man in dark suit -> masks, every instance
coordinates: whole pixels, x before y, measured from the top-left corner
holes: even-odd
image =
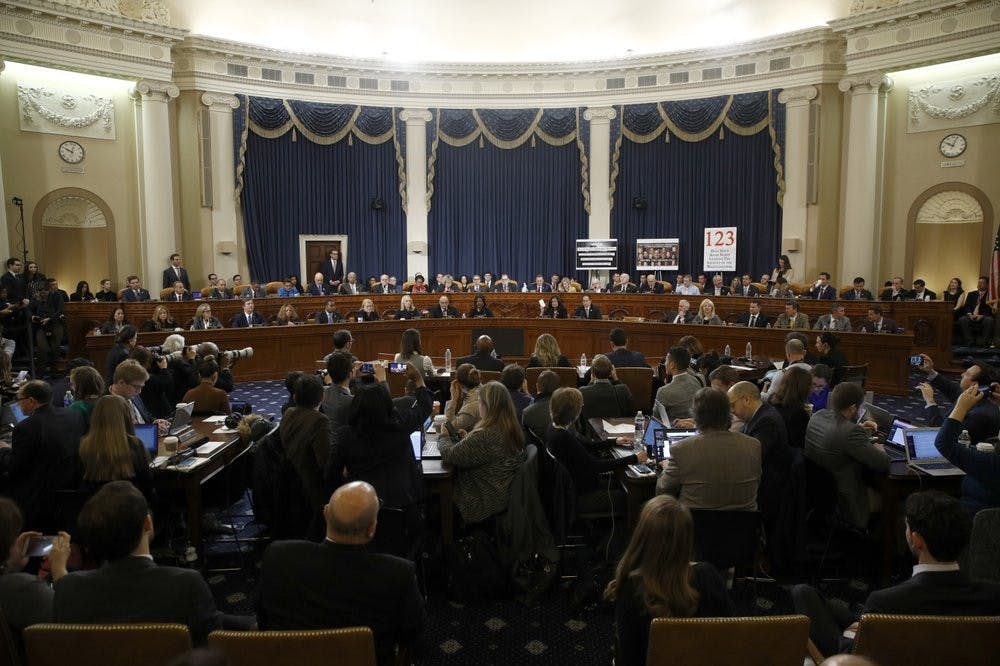
[[[937,300],[937,294],[930,290],[926,289],[926,282],[922,279],[919,278],[913,281],[913,290],[911,291],[911,295],[914,300],[921,301],[930,301]]]
[[[743,274],[741,278],[741,284],[738,293],[736,295],[753,298],[760,296],[760,291],[756,286],[752,284],[752,277],[748,274]]]
[[[150,294],[147,289],[142,288],[140,280],[137,275],[129,275],[126,280],[128,287],[122,292],[122,302],[142,302],[151,300]]]
[[[962,334],[964,346],[989,346],[993,339],[995,319],[993,310],[987,301],[988,295],[989,279],[986,275],[978,278],[977,290],[967,293],[965,302],[958,320],[958,324]],[[973,333],[973,324],[981,324],[981,334],[977,341]]]
[[[537,293],[548,293],[552,291],[551,286],[545,282],[545,277],[541,274],[537,274],[534,279],[534,284],[529,289],[529,291]]]
[[[819,300],[835,300],[837,296],[837,291],[830,283],[830,274],[827,272],[821,272],[814,286],[807,292],[806,297],[810,299]]]
[[[334,292],[338,289],[344,278],[344,266],[339,256],[339,251],[336,249],[331,249],[329,253],[329,258],[323,264],[320,271],[322,274],[324,282],[328,287],[329,291]]]
[[[332,292],[330,287],[328,287],[321,272],[314,273],[313,281],[308,286],[306,290],[307,295],[314,296],[324,296]]]
[[[293,386],[293,406],[286,410],[281,419],[279,434],[282,447],[309,502],[310,509],[316,512],[311,518],[318,520],[319,512],[325,501],[328,488],[323,480],[323,472],[328,460],[331,443],[331,429],[328,417],[319,409],[324,397],[324,390],[321,381],[314,375],[303,375]]]
[[[51,406],[52,394],[49,384],[39,380],[31,380],[20,386],[17,395],[17,402],[27,417],[15,426],[10,444],[0,444],[0,471],[10,479],[4,494],[10,496],[21,508],[26,529],[52,529],[53,512],[52,491],[75,488],[78,481],[77,474],[79,442],[83,432],[83,425],[79,413],[60,407]]]
[[[879,300],[886,301],[893,301],[910,300],[912,296],[910,291],[905,289],[902,277],[893,277],[891,286],[883,290]]]
[[[550,410],[550,402],[552,395],[561,385],[559,377],[556,373],[550,370],[544,370],[538,375],[535,388],[536,390],[534,400],[530,406],[526,407],[522,413],[522,425],[544,441],[547,430],[552,422]]]
[[[869,493],[866,479],[874,473],[875,477],[889,472],[890,460],[881,443],[870,443],[868,430],[874,430],[874,423],[866,422],[867,428],[857,424],[858,411],[864,399],[864,391],[860,384],[845,381],[835,387],[829,398],[829,408],[817,412],[810,418],[806,432],[804,455],[832,475],[837,489],[839,513],[842,518],[859,529],[864,530],[868,526],[870,511]]]
[[[0,283],[7,291],[8,301],[12,303],[22,302],[23,307],[28,305],[27,296],[27,287],[23,275],[23,262],[19,259],[15,257],[10,257],[6,262],[6,271],[0,279]]]
[[[181,266],[182,261],[181,257],[177,252],[169,256],[170,266],[163,270],[162,281],[162,289],[167,289],[172,287],[176,281],[180,281],[186,290],[190,292],[190,281],[186,269]]]
[[[615,328],[610,331],[609,339],[612,347],[612,351],[606,355],[614,367],[648,367],[643,353],[631,351],[627,348],[628,338],[624,330],[619,328]]]
[[[654,274],[648,274],[643,282],[638,286],[638,293],[663,294],[665,290],[663,284],[657,281]]]
[[[253,300],[246,300],[243,304],[243,312],[234,315],[230,323],[230,327],[256,327],[266,325],[262,316],[254,311],[255,307]]]
[[[105,563],[101,568],[71,573],[61,579],[55,590],[52,609],[52,622],[109,624],[123,622],[132,623],[170,622],[188,626],[195,644],[204,644],[209,632],[217,628],[248,629],[252,627],[252,618],[223,615],[217,611],[211,591],[202,577],[196,570],[155,565],[148,545],[154,533],[147,500],[129,481],[112,481],[105,485],[84,505],[77,522],[77,530],[87,535],[87,544],[93,555]]]
[[[934,389],[938,390],[952,403],[956,401],[961,393],[974,386],[988,386],[993,382],[1000,381],[995,368],[983,362],[971,365],[963,372],[958,383],[941,375],[934,370],[933,360],[927,354],[921,354],[924,363],[917,369],[927,374],[928,382],[919,384],[925,403],[924,416],[929,427],[942,425],[945,416],[936,403]],[[962,428],[968,431],[973,444],[988,440],[1000,431],[1000,411],[993,401],[986,399],[979,401],[966,415],[962,423]]]
[[[365,292],[364,286],[357,282],[357,278],[355,272],[348,272],[346,280],[342,282],[339,288],[339,293],[343,295],[355,295],[363,293]]]
[[[182,302],[192,300],[191,294],[184,286],[182,282],[178,280],[173,283],[173,291],[165,300],[176,302]]]
[[[369,626],[373,630],[377,663],[381,666],[388,666],[395,662],[395,646],[417,644],[424,630],[426,611],[416,583],[413,562],[389,555],[372,552],[366,547],[375,535],[379,508],[379,499],[373,486],[359,480],[338,488],[323,509],[327,533],[323,542],[281,541],[272,543],[265,553],[262,566],[258,619],[261,630],[301,630],[355,626]]]
[[[372,293],[375,294],[394,294],[399,292],[398,286],[391,285],[388,274],[382,274],[378,284],[374,289]]]
[[[860,332],[873,333],[897,333],[897,324],[892,320],[883,316],[883,312],[881,306],[873,303],[868,309],[867,318],[861,323]]]
[[[326,301],[324,309],[319,311],[315,314],[315,323],[320,324],[330,324],[340,322],[342,321],[342,316],[336,311],[334,302],[332,299]]]
[[[573,314],[573,318],[584,319],[602,319],[602,314],[600,308],[592,304],[592,300],[590,296],[585,293],[581,298],[581,305],[576,308]]]
[[[475,353],[458,359],[455,367],[468,363],[480,370],[501,372],[505,365],[502,360],[496,357],[494,351],[495,349],[493,340],[487,335],[481,335],[476,341],[476,349]]]
[[[254,299],[260,299],[267,298],[266,289],[260,285],[259,280],[254,279],[249,286],[245,287],[244,288],[239,295],[239,298],[243,300]]]
[[[439,299],[438,305],[432,307],[429,311],[429,318],[457,318],[460,316],[456,308],[450,305],[450,301],[448,296],[442,295]]]
[[[711,388],[702,388],[693,395],[692,412],[695,424],[700,434],[672,445],[670,455],[656,485],[657,494],[673,494],[691,509],[742,511],[756,511],[758,487],[761,475],[761,445],[757,440],[744,434],[730,431],[731,417],[728,395]]]
[[[690,311],[690,303],[685,299],[681,299],[678,303],[678,310],[674,311],[668,312],[661,321],[668,323],[687,324],[692,323],[694,316]]]
[[[724,296],[729,295],[730,291],[728,287],[723,284],[723,279],[720,273],[712,277],[712,284],[705,287],[704,294],[712,296]]]
[[[591,369],[591,378],[590,383],[581,389],[583,400],[581,419],[585,420],[598,417],[611,418],[618,418],[632,415],[632,395],[627,385],[618,382],[614,367],[606,355],[598,354],[593,359]]]
[[[917,560],[909,579],[894,586],[872,592],[864,604],[862,613],[902,614],[906,615],[993,616],[1000,615],[1000,585],[993,582],[971,580],[959,568],[958,557],[970,539],[972,522],[956,499],[939,491],[931,490],[910,494],[905,503],[905,538],[910,551]],[[811,585],[796,585],[792,591],[792,598],[797,612],[810,617],[810,638],[822,653],[850,652],[854,638],[841,637],[846,629],[852,633],[857,630],[857,616],[851,614],[845,606],[830,605]]]
[[[509,278],[508,274],[502,273],[499,281],[496,282],[492,288],[493,292],[502,293],[510,293],[518,291],[517,283]]]
[[[320,409],[330,421],[331,429],[345,423],[347,414],[353,399],[353,395],[350,389],[354,363],[354,357],[349,352],[335,351],[326,358],[326,368],[330,384],[325,387]]]
[[[874,300],[871,292],[865,288],[865,279],[859,276],[854,279],[853,284],[853,289],[843,296],[844,300]]]
[[[206,297],[206,298],[210,299],[227,300],[235,298],[234,290],[228,286],[227,282],[223,279],[219,279]]]
[[[756,299],[749,302],[748,307],[748,312],[741,314],[737,321],[738,324],[750,327],[766,328],[770,321],[768,317],[761,313],[760,304]]]
[[[630,276],[626,273],[621,273],[619,276],[618,281],[610,292],[611,293],[637,293],[637,287],[630,282]]]

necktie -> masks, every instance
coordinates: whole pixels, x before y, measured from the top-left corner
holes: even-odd
[[[246,315],[246,318],[248,327],[252,327],[253,326],[250,315]]]
[[[683,323],[683,315],[679,313],[676,317],[674,323],[679,323],[677,324]]]
[[[180,277],[180,270],[179,268],[175,268],[175,273],[179,281]]]
[[[750,319],[750,321],[749,326],[754,328],[757,315],[752,315]]]
[[[588,308],[586,309],[585,310],[585,318],[589,319],[589,308]]]
[[[139,294],[138,290],[133,290],[134,292],[134,296],[137,300],[139,296]]]

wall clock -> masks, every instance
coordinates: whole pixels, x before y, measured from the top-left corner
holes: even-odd
[[[58,150],[58,154],[62,160],[69,164],[78,164],[83,161],[85,154],[84,149],[80,143],[72,140],[68,140],[60,144]]]

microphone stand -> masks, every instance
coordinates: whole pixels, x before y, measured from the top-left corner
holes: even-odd
[[[16,231],[19,237],[23,264],[27,266],[29,252],[26,243],[24,212],[23,200],[19,197],[13,197],[11,203],[19,209],[19,217],[16,226]],[[34,353],[34,344],[32,324],[32,319],[29,305],[23,313],[25,320],[25,332],[27,340],[28,360],[29,374],[32,378],[36,378],[36,367]],[[25,288],[27,291],[27,283],[25,283]],[[23,309],[23,298],[21,305]]]

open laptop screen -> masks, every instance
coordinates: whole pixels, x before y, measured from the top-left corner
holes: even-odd
[[[916,427],[915,425],[898,419],[893,421],[885,442],[902,451],[905,446],[905,440],[904,436],[905,430]]]
[[[419,463],[422,459],[422,452],[423,434],[422,430],[417,430],[410,434],[411,445],[413,450],[414,459]]]
[[[647,419],[643,437],[643,444],[647,447],[652,447],[655,443],[655,436],[656,430],[665,428],[664,424],[654,417],[650,417]]]
[[[152,459],[156,458],[158,454],[158,424],[135,424],[135,430],[136,436],[142,441],[144,446]]]
[[[194,403],[191,402],[187,403],[178,403],[169,429],[169,434],[175,434],[190,425],[192,416]]]
[[[905,439],[910,461],[914,461],[943,458],[941,454],[935,446],[935,442],[939,428],[918,428],[907,430],[905,434]]]

